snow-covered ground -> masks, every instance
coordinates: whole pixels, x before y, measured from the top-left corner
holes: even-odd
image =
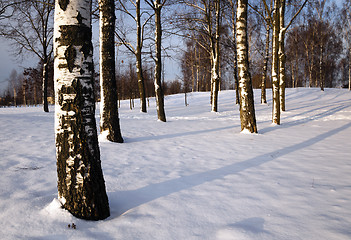
[[[112,215],[106,220],[94,222],[76,219],[60,207],[57,200],[56,171],[54,136],[54,112],[44,113],[41,107],[19,108],[0,108],[0,239],[142,239],[153,240],[224,239],[243,240],[249,239],[266,240],[338,240],[351,239],[351,92],[341,89],[326,89],[325,93],[317,89],[287,89],[287,111],[282,114],[281,126],[271,125],[271,101],[266,105],[259,104],[260,91],[255,91],[258,134],[240,134],[240,124],[238,108],[234,103],[234,91],[220,91],[218,113],[210,112],[209,93],[193,93],[188,96],[190,106],[184,107],[184,95],[167,96],[165,100],[167,123],[156,121],[155,100],[151,99],[148,114],[140,113],[139,106],[130,111],[128,101],[123,101],[120,110],[121,125],[125,143],[119,144],[100,141],[101,158]],[[74,222],[76,229],[68,228]]]

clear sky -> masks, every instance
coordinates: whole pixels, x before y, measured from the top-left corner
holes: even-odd
[[[35,67],[39,61],[37,57],[29,54],[27,58],[22,61],[16,60],[15,56],[11,52],[11,48],[10,43],[6,40],[0,37],[0,94],[7,88],[8,84],[7,80],[12,70],[15,69],[19,73],[23,71],[24,67]],[[169,59],[165,61],[165,81],[172,80],[176,80],[180,73],[179,65],[177,60]],[[93,38],[94,46],[99,45],[97,44],[98,32],[98,26],[94,24],[93,27]],[[98,57],[99,56],[97,47],[94,50],[94,58],[97,63]],[[121,50],[119,54],[121,55]]]

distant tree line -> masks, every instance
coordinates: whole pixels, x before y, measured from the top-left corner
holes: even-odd
[[[11,106],[36,106],[42,104],[42,66],[40,63],[34,68],[30,67],[28,68],[24,68],[23,72],[12,71],[10,75],[7,79],[8,83],[8,87],[0,94],[0,107]],[[131,110],[135,107],[134,101],[139,101],[139,88],[137,82],[137,75],[133,63],[129,63],[127,68],[121,71],[116,77],[118,100],[129,100]],[[152,66],[146,65],[143,72],[145,84],[146,101],[148,102],[148,98],[155,97],[153,78],[153,71]],[[163,81],[162,84],[165,94],[166,95],[188,92],[190,91],[184,88],[183,80],[179,79],[178,80],[168,81]],[[53,64],[52,61],[49,65],[48,82],[48,100],[49,104],[54,104],[54,93],[53,70]],[[95,93],[96,101],[100,101],[99,80],[99,74],[98,72],[94,74],[95,82]]]

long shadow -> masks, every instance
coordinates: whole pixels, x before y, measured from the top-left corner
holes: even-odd
[[[334,114],[346,108],[350,107],[350,105],[342,105],[335,107],[324,112],[316,114],[312,116],[304,117],[306,118],[285,122],[279,126],[281,127],[279,128],[286,128],[306,123],[312,121],[320,119]],[[314,111],[320,110],[321,109],[325,109],[325,105],[324,107],[320,107],[312,110],[306,111],[302,113],[296,114],[292,116],[289,116],[289,118],[293,118],[299,116],[303,116]],[[271,126],[260,130],[259,132],[262,134],[272,131],[277,129],[276,126]]]
[[[111,219],[115,218],[125,213],[134,208],[159,198],[187,189],[200,185],[204,183],[223,178],[228,175],[232,175],[253,167],[257,167],[261,165],[277,158],[308,147],[351,127],[351,122],[340,127],[319,135],[303,142],[271,152],[237,163],[229,165],[216,169],[187,176],[183,176],[178,178],[155,184],[152,184],[139,189],[128,191],[120,191],[109,193],[111,213]]]
[[[139,142],[156,140],[169,139],[173,138],[180,137],[195,135],[208,133],[231,129],[240,128],[240,125],[236,124],[237,125],[232,125],[223,127],[193,131],[190,131],[170,134],[158,135],[141,137],[131,138],[125,138],[125,143]],[[279,128],[286,128],[306,123],[307,122],[319,119],[331,115],[344,109],[351,106],[351,105],[345,105],[347,104],[335,107],[327,111],[311,116],[301,119],[288,122],[284,122]],[[289,116],[289,118],[293,118],[299,116],[303,116],[309,113],[330,107],[335,104],[331,104],[327,106],[318,107],[304,112]],[[260,128],[258,133],[263,134],[277,129],[275,125],[261,129]],[[269,121],[260,122],[260,123],[269,122]],[[341,101],[344,102],[346,101]]]
[[[344,109],[351,106],[348,100],[342,100],[328,105],[324,105],[319,107],[289,116],[288,118],[293,118],[299,116],[303,116],[310,113],[330,107],[335,106],[335,104],[339,104],[344,103],[344,105],[337,106],[327,111],[310,116],[306,117],[307,118],[286,122],[284,121],[280,128],[286,128],[306,123],[307,122],[319,119],[331,115]],[[209,129],[193,131],[188,131],[186,132],[169,134],[159,135],[131,138],[125,138],[125,143],[139,142],[156,140],[176,138],[177,137],[189,136],[193,135],[209,133],[219,131],[233,129],[241,126],[237,124],[218,128]],[[263,134],[277,129],[275,125],[261,129],[260,128],[258,133]],[[297,110],[305,108],[310,107],[310,105],[306,105],[306,106],[294,108],[289,110],[290,111]],[[261,123],[270,122],[268,121],[263,121]]]
[[[321,105],[323,106],[316,108],[318,109],[322,109],[326,107],[329,107],[334,106],[338,104],[351,104],[351,101],[349,100],[341,100],[339,101],[330,103],[326,105]],[[300,105],[296,107],[292,107],[287,110],[289,111],[299,110],[310,107],[311,105],[312,104],[304,103],[304,105]]]
[[[127,143],[138,142],[154,140],[170,139],[171,138],[181,137],[193,135],[202,134],[220,131],[225,130],[233,129],[237,127],[240,127],[240,125],[229,125],[231,126],[227,126],[218,128],[199,130],[195,131],[190,131],[177,133],[160,135],[149,136],[132,138],[126,138],[125,141]]]

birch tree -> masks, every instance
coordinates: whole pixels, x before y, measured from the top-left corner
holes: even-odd
[[[154,82],[157,108],[158,120],[163,121],[161,122],[166,122],[166,117],[164,107],[164,92],[162,86],[161,78],[162,70],[162,55],[161,51],[162,43],[162,32],[161,15],[161,11],[167,1],[168,0],[156,0],[153,2],[150,0],[145,0],[146,3],[152,8],[154,12],[155,22],[155,58],[154,56],[155,65]]]
[[[210,109],[214,112],[218,112],[218,96],[220,80],[220,26],[220,7],[221,1],[219,0],[215,0],[214,2],[215,16],[215,27],[214,32],[215,30],[214,36],[211,36],[211,40],[210,44],[211,48],[211,56],[212,68],[211,72],[212,98],[211,102],[212,104],[212,109]]]
[[[211,111],[217,112],[218,108],[218,95],[220,83],[220,37],[221,33],[220,29],[221,17],[221,7],[222,3],[221,0],[186,0],[180,2],[182,3],[191,10],[189,13],[182,14],[181,18],[188,31],[193,32],[192,36],[190,38],[194,41],[206,51],[207,51],[210,57],[211,71]],[[198,41],[201,39],[205,39],[206,42]],[[200,38],[197,36],[201,36]]]
[[[267,76],[268,68],[269,57],[270,43],[270,33],[272,26],[270,15],[272,11],[273,4],[273,0],[271,0],[270,5],[269,12],[265,11],[264,18],[265,19],[266,31],[265,47],[264,58],[263,67],[261,83],[261,104],[267,104],[266,93]]]
[[[262,0],[265,6],[266,12],[270,18],[273,25],[272,48],[272,94],[273,98],[272,115],[272,123],[280,125],[280,112],[285,110],[285,70],[286,60],[284,43],[285,41],[285,35],[287,30],[291,25],[294,20],[297,16],[302,10],[308,0],[305,0],[299,9],[292,18],[287,26],[285,26],[285,0],[274,0],[273,17],[270,15],[270,11],[266,2],[266,0]]]
[[[275,0],[274,3],[273,21],[272,51],[272,98],[273,102],[272,107],[272,123],[280,125],[280,107],[279,86],[279,61],[278,57],[279,41],[279,33],[280,29],[279,20],[279,14],[280,0]]]
[[[123,139],[121,133],[118,112],[118,108],[117,104],[118,100],[116,85],[115,64],[115,42],[114,38],[115,28],[115,5],[114,0],[99,0],[100,24],[100,80],[101,92],[100,115],[100,132],[109,140],[113,142],[123,143]]]
[[[228,1],[230,8],[230,13],[231,17],[230,22],[232,33],[232,35],[233,39],[232,39],[234,47],[233,50],[234,51],[233,66],[234,71],[233,72],[235,84],[236,100],[236,104],[240,104],[239,87],[238,71],[237,64],[237,59],[236,40],[236,0],[235,1],[231,0]]]
[[[257,133],[256,119],[255,116],[254,99],[251,78],[249,70],[248,51],[247,26],[247,14],[248,0],[238,0],[237,13],[236,31],[237,37],[237,49],[238,71],[239,79],[240,101],[240,109],[241,131],[248,131],[252,133]]]
[[[93,53],[91,23],[91,0],[73,0],[69,1],[57,0],[55,6],[54,49],[55,103],[55,131],[58,183],[58,197],[64,208],[79,218],[94,220],[106,219],[109,215],[109,207],[101,165],[95,117],[95,107],[93,83]]]

